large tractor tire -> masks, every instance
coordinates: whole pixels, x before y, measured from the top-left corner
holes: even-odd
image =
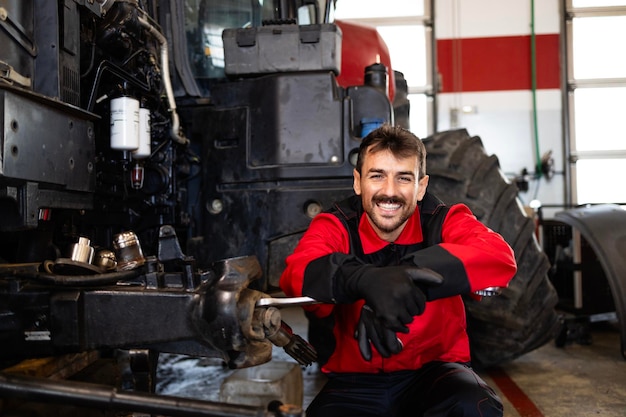
[[[430,177],[428,190],[447,204],[465,203],[483,224],[502,235],[514,250],[518,270],[507,288],[503,289],[499,296],[485,297],[480,300],[467,296],[465,301],[473,365],[484,368],[514,359],[545,344],[553,338],[558,327],[558,316],[555,308],[558,296],[547,275],[550,265],[549,260],[537,242],[533,220],[527,216],[517,195],[517,187],[506,179],[501,170],[496,156],[487,154],[479,137],[469,135],[465,128],[433,134],[423,140],[427,150],[427,173]]]

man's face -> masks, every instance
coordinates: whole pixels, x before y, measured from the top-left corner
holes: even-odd
[[[421,201],[425,193],[428,182],[428,175],[418,180],[419,165],[417,157],[397,159],[389,149],[374,153],[366,153],[361,170],[361,175],[354,169],[354,182],[353,187],[356,194],[361,196],[363,207],[372,226],[379,236],[386,241],[394,241],[401,233],[407,220],[413,213],[417,206],[417,201]]]

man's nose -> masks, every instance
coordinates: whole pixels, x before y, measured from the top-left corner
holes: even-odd
[[[387,177],[383,185],[383,190],[382,190],[385,195],[392,196],[396,194],[397,187],[397,183],[393,177]]]

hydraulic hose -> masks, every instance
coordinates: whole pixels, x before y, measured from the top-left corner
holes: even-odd
[[[24,273],[16,272],[14,275],[18,277],[36,280],[49,284],[61,286],[91,286],[112,285],[120,281],[132,279],[139,275],[139,270],[131,270],[129,271],[120,271],[100,274],[86,275],[63,275],[48,273]]]
[[[532,106],[533,122],[536,159],[535,176],[540,179],[542,172],[542,167],[539,143],[537,107],[537,84],[536,61],[536,47],[535,24],[535,5],[534,0],[531,0],[531,76]]]
[[[164,85],[172,120],[171,133],[171,138],[181,145],[189,145],[189,140],[181,133],[179,117],[176,110],[176,103],[171,82],[169,68],[169,59],[168,44],[167,40],[160,31],[156,28],[144,17],[138,16],[138,22],[160,43],[161,57],[161,69],[164,77],[162,77]]]

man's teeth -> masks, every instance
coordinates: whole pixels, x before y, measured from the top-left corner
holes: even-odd
[[[379,202],[378,205],[381,208],[385,210],[395,210],[400,208],[401,206],[401,204],[397,203]]]

